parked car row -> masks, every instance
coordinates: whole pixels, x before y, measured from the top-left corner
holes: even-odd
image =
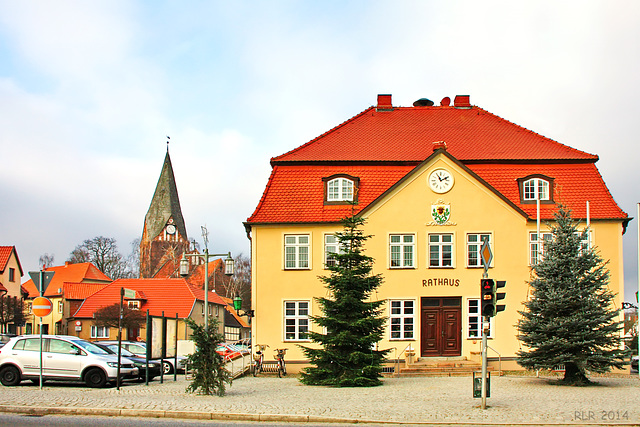
[[[145,342],[131,341],[121,341],[122,348],[145,360],[147,351],[146,344]],[[163,359],[163,372],[165,375],[173,373],[176,368],[174,365],[174,357]],[[107,346],[117,353],[118,340],[106,340],[104,341],[96,341],[99,343]],[[179,373],[184,371],[187,357],[182,356],[177,356],[177,372]],[[158,359],[151,359],[157,361]]]
[[[0,383],[5,386],[16,386],[25,378],[38,384],[40,376],[40,353],[42,349],[42,373],[45,380],[83,381],[90,387],[103,387],[109,382],[117,381],[119,357],[92,343],[72,336],[43,335],[41,340],[39,335],[24,335],[11,338],[0,350]],[[139,370],[132,361],[123,357],[120,362],[120,379],[138,378]]]

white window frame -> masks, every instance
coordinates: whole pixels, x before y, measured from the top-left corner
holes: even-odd
[[[393,299],[389,301],[389,339],[393,341],[408,340],[415,340],[416,330],[416,321],[415,317],[416,311],[416,301],[412,299]]]
[[[466,306],[467,311],[466,334],[466,339],[482,339],[482,321],[480,299],[478,298],[468,298]],[[493,318],[489,317],[489,333],[488,338],[493,338],[494,332],[494,325]]]
[[[330,255],[335,254],[340,254],[344,253],[343,247],[340,244],[338,238],[335,234],[324,234],[324,268],[326,269],[331,266],[336,266],[336,260]]]
[[[310,329],[311,302],[308,300],[285,300],[283,306],[283,334],[284,341],[290,342],[295,341],[302,342],[306,342],[310,341],[307,333]]]
[[[140,308],[140,301],[138,300],[128,300],[127,303],[127,307],[130,309],[135,310],[139,310]]]
[[[466,258],[467,268],[483,268],[482,259],[480,251],[484,243],[484,236],[488,237],[489,242],[489,246],[495,257],[495,252],[493,246],[493,240],[492,233],[488,232],[489,233],[468,233],[466,236]],[[476,254],[475,263],[471,263],[472,254]],[[493,259],[492,259],[489,267],[493,267]],[[472,240],[473,237],[476,240]]]
[[[349,201],[353,201],[354,191],[355,185],[354,181],[347,178],[341,177],[340,177],[329,180],[327,183],[327,201],[330,202]]]
[[[58,313],[63,313],[64,306],[63,301],[58,301]]]
[[[532,178],[527,180],[522,183],[522,187],[523,195],[522,193],[523,200],[528,201],[533,201],[537,200],[546,201],[550,200],[550,185],[549,181],[541,178]]]
[[[455,234],[451,233],[429,233],[428,238],[428,268],[455,268]],[[438,248],[438,265],[432,265],[431,261],[432,247]],[[450,256],[449,265],[445,265],[444,250],[446,247],[450,247],[449,250]],[[443,236],[450,236],[451,240],[450,242],[443,241]],[[438,242],[432,242],[432,236],[438,236]]]
[[[91,328],[91,338],[109,338],[109,327],[92,325]]]
[[[540,242],[542,244],[542,248],[538,249],[538,243],[536,239],[537,233],[536,231],[530,231],[529,234],[529,265],[532,266],[537,265],[544,257],[544,241],[551,241],[553,238],[553,233],[546,231],[541,231],[540,234],[542,238]]]
[[[284,270],[304,270],[311,269],[311,238],[310,234],[284,234]],[[293,259],[289,259],[289,255],[293,255]],[[301,242],[306,238],[306,243]],[[293,265],[289,262],[293,261]]]
[[[416,268],[416,235],[413,233],[398,233],[389,235],[389,269],[399,269]],[[397,255],[395,261],[393,255]],[[394,262],[399,263],[394,266]]]

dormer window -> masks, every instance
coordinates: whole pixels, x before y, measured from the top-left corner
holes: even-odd
[[[542,175],[536,175],[518,179],[521,198],[521,203],[534,203],[538,200],[544,203],[553,203],[552,195],[553,193],[553,179]]]
[[[357,201],[357,191],[359,180],[358,178],[347,175],[334,175],[323,179],[325,187],[325,204],[340,204]]]

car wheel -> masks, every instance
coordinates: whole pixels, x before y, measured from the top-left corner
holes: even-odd
[[[97,368],[91,368],[85,375],[84,380],[86,384],[90,387],[95,388],[99,388],[104,387],[107,383],[107,378],[105,374],[101,369]]]
[[[18,385],[21,381],[21,377],[19,369],[13,366],[5,366],[0,372],[0,383],[5,386],[14,386]]]
[[[166,375],[173,373],[173,367],[171,363],[166,361],[164,361],[163,364],[163,373]]]

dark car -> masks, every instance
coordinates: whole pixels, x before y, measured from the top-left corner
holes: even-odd
[[[131,352],[140,357],[144,358],[146,354],[146,342],[130,341],[122,341],[121,344],[122,348]],[[174,373],[174,357],[170,357],[163,360],[163,369],[165,375]],[[184,372],[187,358],[183,356],[177,356],[177,372]],[[101,344],[106,345],[115,345],[115,351],[117,351],[117,345],[118,341],[110,340],[108,341],[96,341]],[[152,360],[158,360],[157,358]]]
[[[147,364],[145,358],[137,356],[137,355],[123,348],[121,351],[121,356],[126,358],[132,361],[139,371],[138,379],[145,381],[146,377]],[[161,374],[161,364],[160,361],[150,360],[148,364],[149,368],[149,380],[152,380]],[[117,344],[106,344],[99,342],[94,342],[94,344],[112,354],[118,355],[118,348]]]
[[[631,372],[634,373],[638,373],[639,363],[639,356],[633,356],[631,360]]]

